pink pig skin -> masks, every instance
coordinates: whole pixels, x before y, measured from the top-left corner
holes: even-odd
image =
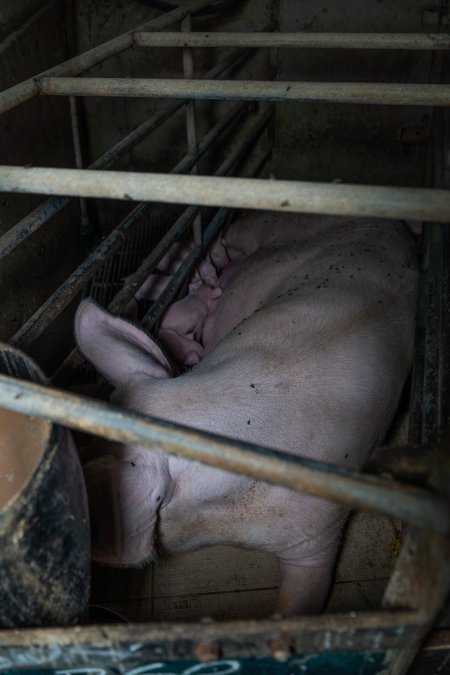
[[[214,312],[217,303],[222,291],[219,287],[212,289],[201,282],[188,295],[179,301],[169,306],[161,320],[158,335],[159,340],[174,361],[186,365],[194,365],[201,360],[204,350],[200,340],[206,317]]]
[[[208,355],[188,373],[173,379],[170,364],[152,339],[132,324],[111,316],[91,302],[82,303],[76,317],[76,339],[81,350],[116,388],[116,398],[124,407],[200,429],[358,470],[373,446],[383,440],[411,364],[418,274],[412,238],[401,223],[313,218],[260,213],[234,224],[233,249],[249,251],[245,234],[238,235],[242,223],[252,227],[259,247],[232,274],[217,305]],[[92,552],[96,561],[116,565],[137,565],[153,556],[156,526],[160,547],[170,552],[182,552],[220,543],[271,552],[278,557],[281,579],[277,610],[284,615],[319,612],[327,596],[346,509],[330,502],[134,446],[127,446],[87,463],[85,470],[93,517],[100,530]],[[277,246],[265,235],[277,227]]]

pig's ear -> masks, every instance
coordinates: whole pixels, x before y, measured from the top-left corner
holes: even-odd
[[[121,318],[110,314],[91,301],[87,300],[80,304],[75,317],[75,336],[78,347],[82,353],[99,371],[108,381],[116,387],[133,378],[133,374],[145,374],[158,379],[172,377],[172,369],[168,361],[158,346],[143,330]]]

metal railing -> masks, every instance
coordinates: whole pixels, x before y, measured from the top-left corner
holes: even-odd
[[[343,102],[400,105],[450,106],[450,85],[433,84],[392,84],[215,80],[224,70],[249,54],[240,52],[226,56],[201,79],[188,79],[193,70],[185,56],[185,80],[75,77],[108,58],[131,47],[207,47],[449,50],[450,35],[226,33],[157,32],[211,4],[211,0],[189,0],[185,5],[1,93],[0,114],[40,95],[146,96],[183,99],[153,115],[92,164],[88,170],[0,167],[0,190],[54,195],[0,238],[0,259],[6,256],[76,196],[142,201],[10,340],[13,345],[28,348],[113,253],[152,201],[190,205],[109,305],[112,311],[121,312],[141,282],[155,269],[159,260],[198,215],[199,206],[221,207],[202,234],[197,227],[197,246],[175,275],[164,294],[142,321],[151,330],[222,224],[229,208],[253,208],[365,217],[405,218],[446,223],[450,216],[450,194],[448,190],[310,183],[297,181],[264,181],[247,177],[227,176],[249,153],[272,118],[272,109],[263,112],[250,134],[212,176],[174,175],[192,170],[201,155],[217,141],[223,131],[246,115],[248,103],[237,104],[197,146],[194,113],[188,112],[189,154],[168,174],[103,171],[186,104],[194,99]],[[421,487],[403,481],[392,481],[249,444],[237,442],[129,412],[84,397],[0,375],[0,406],[113,440],[140,445],[342,503],[351,508],[374,510],[410,523],[416,547],[403,550],[383,603],[389,611],[334,618],[330,616],[276,622],[230,623],[228,627],[201,627],[210,640],[250,633],[266,638],[268,629],[289,637],[296,649],[398,649],[391,659],[391,674],[404,674],[449,585],[442,566],[450,528],[450,508],[438,481]],[[428,597],[416,591],[417,572],[412,565],[426,550],[429,554],[429,569],[424,577]],[[265,156],[253,158],[247,175],[257,175]],[[76,365],[79,355],[72,351],[62,368]],[[174,637],[169,628],[159,629],[168,642]],[[178,628],[178,635],[190,635],[190,628]],[[401,573],[406,581],[402,590],[396,578]],[[121,634],[125,643],[129,637],[124,629]],[[47,644],[45,634],[36,643]],[[147,627],[144,641],[151,638]],[[405,588],[414,590],[406,597]],[[429,587],[434,575],[435,587]]]

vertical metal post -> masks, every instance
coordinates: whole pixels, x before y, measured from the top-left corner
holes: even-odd
[[[195,154],[197,149],[196,104],[194,100],[187,102],[186,109],[186,122],[187,136],[188,154]],[[194,66],[192,50],[187,47],[183,49],[183,71],[185,79],[193,79],[194,75]],[[193,223],[193,236],[195,244],[199,245],[202,241],[202,223],[201,212],[199,212]],[[181,28],[183,32],[191,32],[191,17],[189,14],[181,23]],[[198,166],[198,162],[192,168],[191,173],[195,175],[199,174]]]
[[[60,6],[60,22],[65,56],[68,60],[76,55],[76,42],[77,44],[75,25],[74,10],[74,0],[65,0]],[[80,104],[75,96],[69,96],[69,108],[75,163],[77,169],[84,169],[82,146],[82,135],[80,125]],[[90,226],[86,198],[80,197],[78,201],[80,206],[81,226],[81,236],[87,234],[90,230]]]
[[[277,80],[278,72],[278,48],[271,48],[269,55],[269,78],[272,80]],[[271,147],[274,148],[276,141],[276,109],[274,114],[268,127],[268,140]],[[268,158],[271,159],[272,155]]]
[[[76,169],[83,169],[84,164],[82,156],[81,139],[79,121],[78,106],[76,96],[69,96],[71,125],[73,142]],[[90,232],[90,224],[87,206],[87,200],[81,196],[79,200],[81,220],[81,234],[82,236]]]
[[[449,414],[448,385],[450,370],[450,351],[448,338],[450,331],[449,309],[450,305],[450,224],[425,223],[423,227],[422,244],[422,276],[416,332],[416,350],[414,360],[409,432],[409,439],[412,444],[432,447],[431,464],[428,480],[431,485],[444,493],[448,490],[450,478],[450,438],[448,428],[446,439],[442,440]],[[407,607],[422,613],[423,619],[413,635],[407,648],[388,650],[386,660],[389,665],[389,675],[406,675],[450,590],[450,540],[425,529],[409,527],[405,535],[397,565],[387,587],[383,601],[383,608]],[[443,149],[448,147],[450,120],[448,111],[434,111],[432,128],[433,136],[428,164],[428,183],[437,188],[448,188],[450,177],[446,170]]]

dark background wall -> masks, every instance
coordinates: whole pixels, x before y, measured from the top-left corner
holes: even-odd
[[[24,322],[68,275],[81,257],[78,209],[76,203],[59,214],[0,263],[0,340],[8,340]],[[5,89],[66,59],[67,55],[62,24],[64,3],[29,0],[3,0],[0,4],[0,90]],[[61,167],[73,167],[74,163],[68,99],[43,97],[32,100],[0,117],[0,160],[1,164]],[[41,196],[2,194],[0,196],[0,235],[5,232],[45,199]],[[44,367],[51,366],[60,358],[71,334],[71,322],[65,317],[46,336],[45,345],[32,350]]]

